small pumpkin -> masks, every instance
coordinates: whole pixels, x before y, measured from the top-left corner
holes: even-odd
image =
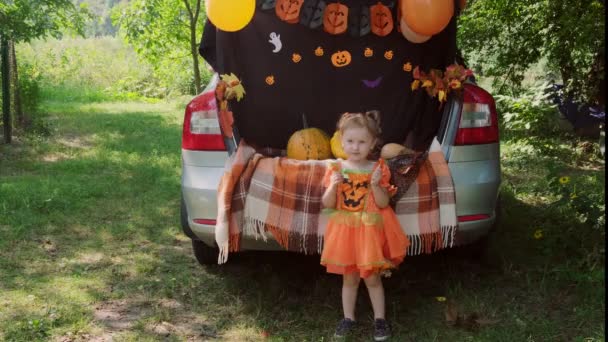
[[[409,62],[408,62],[403,65],[403,70],[407,72],[410,72],[412,69],[412,64]]]
[[[292,56],[292,61],[295,63],[297,63],[301,61],[302,57],[301,55],[297,53],[293,53]]]
[[[270,75],[265,78],[265,82],[269,85],[273,85],[275,82],[274,76],[272,75]]]
[[[393,51],[391,50],[387,50],[384,55],[385,59],[389,60],[393,60],[392,59],[394,55]]]
[[[387,35],[391,33],[394,27],[392,15],[390,8],[384,5],[380,1],[377,4],[370,7],[371,31],[375,34],[382,37]]]
[[[414,153],[414,151],[410,149],[403,145],[395,143],[387,143],[381,148],[381,152],[380,154],[381,158],[386,159],[390,159],[395,157],[399,155],[408,154]]]
[[[346,5],[336,2],[327,5],[324,13],[323,20],[324,29],[327,33],[334,34],[341,34],[347,31],[348,23],[348,8]]]
[[[314,50],[315,55],[320,57],[324,55],[324,51],[322,47],[318,46],[315,50],[315,52]]]
[[[336,67],[343,67],[348,65],[351,63],[352,59],[350,52],[346,51],[338,51],[333,54],[332,53],[331,60],[332,64]]]
[[[294,132],[289,139],[287,145],[287,157],[290,158],[300,160],[308,160],[312,159],[315,160],[330,159],[332,156],[329,136],[320,129],[312,127],[314,128],[307,128]]]
[[[340,131],[336,131],[330,140],[331,151],[334,157],[337,158],[343,159],[347,159],[347,156],[342,147],[341,140],[341,136]]]
[[[282,20],[289,23],[298,23],[299,19],[300,11],[304,0],[277,0],[275,8],[276,15]]]
[[[364,50],[364,56],[367,57],[372,57],[373,55],[373,50],[369,47]]]

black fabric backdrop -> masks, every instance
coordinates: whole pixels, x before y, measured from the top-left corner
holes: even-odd
[[[354,37],[349,34],[333,35],[324,32],[322,28],[312,29],[300,24],[291,24],[281,21],[276,15],[274,9],[264,11],[258,7],[251,22],[242,30],[235,32],[225,32],[217,29],[207,20],[199,50],[204,59],[220,74],[234,73],[241,81],[247,93],[240,102],[231,101],[230,106],[234,113],[235,123],[240,136],[260,145],[284,148],[290,135],[303,127],[302,114],[306,115],[308,126],[321,128],[331,135],[335,129],[336,121],[341,113],[378,109],[382,116],[383,141],[403,143],[408,133],[413,133],[413,148],[426,148],[438,131],[442,113],[439,109],[439,102],[421,89],[411,91],[412,72],[403,71],[403,65],[408,62],[424,71],[434,68],[443,69],[456,60],[456,15],[445,29],[425,43],[419,44],[410,43],[395,28],[389,36],[379,37],[372,33],[359,37]],[[339,68],[332,65],[330,56],[338,50],[351,52],[352,60],[350,64]],[[274,45],[269,42],[272,31],[281,36],[282,50],[273,54]],[[375,87],[366,86],[364,80],[376,82],[380,76],[380,83]],[[393,50],[393,58],[389,61],[383,56],[386,50]],[[275,83],[269,86],[264,80],[270,75],[274,76]],[[291,58],[294,53],[301,55],[301,61],[295,64]],[[365,48],[373,49],[373,57],[364,57]],[[324,55],[320,57],[313,52],[320,46],[324,51]]]

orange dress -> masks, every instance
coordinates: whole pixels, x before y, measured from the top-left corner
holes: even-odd
[[[324,245],[321,257],[321,264],[326,266],[327,272],[339,274],[359,273],[362,278],[383,270],[396,267],[404,258],[409,244],[409,240],[403,231],[393,210],[390,206],[381,209],[377,207],[370,184],[372,171],[344,169],[338,167],[344,178],[343,182],[338,186],[336,209],[323,209],[329,216],[324,238]],[[390,171],[381,159],[373,168],[380,167],[382,174],[380,186],[389,189]],[[323,184],[327,189],[334,168],[328,168],[323,180]]]

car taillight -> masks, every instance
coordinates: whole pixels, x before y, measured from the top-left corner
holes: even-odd
[[[189,150],[214,151],[225,151],[226,149],[219,122],[217,107],[215,104],[215,95],[213,91],[209,91],[201,94],[193,99],[186,107],[183,126],[182,141],[182,148]]]
[[[493,97],[486,91],[476,85],[465,83],[464,88],[463,104],[460,115],[459,126],[455,140],[454,145],[470,145],[494,143],[499,142],[498,121],[496,107]]]

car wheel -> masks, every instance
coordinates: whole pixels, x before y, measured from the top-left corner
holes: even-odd
[[[211,247],[206,244],[202,241],[193,239],[192,242],[193,251],[197,261],[203,266],[217,264],[218,260],[219,251],[217,247]]]

